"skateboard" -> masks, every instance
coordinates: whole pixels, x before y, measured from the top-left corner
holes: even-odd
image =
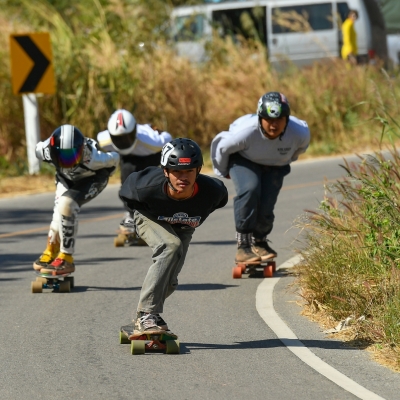
[[[234,279],[241,279],[243,274],[254,275],[259,271],[262,271],[264,277],[272,277],[276,269],[276,262],[272,259],[268,259],[270,260],[262,261],[259,263],[252,263],[236,262],[236,266],[233,267],[232,274]]]
[[[65,293],[70,292],[74,285],[74,277],[70,273],[66,274],[55,275],[45,274],[38,272],[34,272],[37,276],[35,281],[31,282],[31,287],[32,293],[42,293],[43,289],[51,289],[59,291],[61,293]]]
[[[177,336],[168,331],[163,331],[158,334],[143,333],[142,335],[131,338],[134,332],[134,324],[132,324],[120,327],[120,344],[131,344],[131,355],[145,354],[147,352],[159,352],[167,354],[180,354],[180,344],[177,338]]]
[[[133,246],[147,246],[146,242],[144,240],[137,236],[136,232],[130,232],[119,230],[118,231],[117,230],[118,234],[114,239],[114,246],[117,247],[122,247],[126,245]]]

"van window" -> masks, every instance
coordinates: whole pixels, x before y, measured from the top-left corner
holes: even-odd
[[[217,10],[212,12],[213,27],[218,31],[221,37],[241,35],[246,39],[252,39],[259,40],[265,43],[266,39],[266,7],[256,6],[258,7],[221,10]]]
[[[174,28],[175,32],[174,37],[175,41],[194,41],[199,39],[203,36],[204,24],[205,16],[201,14],[194,14],[192,15],[175,17],[174,22]]]
[[[342,22],[344,22],[346,19],[350,10],[348,4],[345,2],[338,2],[337,5],[337,11],[340,16]]]
[[[332,3],[322,3],[318,4],[281,7],[274,7],[272,10],[273,28],[272,26],[273,33],[286,33],[314,31],[327,30],[333,29],[333,18]]]

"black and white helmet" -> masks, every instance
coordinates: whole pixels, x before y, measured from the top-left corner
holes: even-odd
[[[268,92],[259,99],[257,109],[257,113],[260,118],[279,118],[284,116],[288,118],[290,115],[290,106],[288,101],[286,97],[282,93],[276,92]]]
[[[50,138],[50,154],[52,162],[57,168],[72,168],[82,161],[85,139],[80,130],[74,126],[67,124],[59,127],[53,132]]]
[[[108,129],[113,146],[119,153],[123,154],[128,154],[131,152],[136,140],[136,121],[133,115],[128,111],[124,109],[117,109],[111,116],[108,122]]]
[[[176,170],[183,170],[201,167],[203,164],[203,159],[201,150],[197,143],[190,139],[186,138],[177,138],[168,143],[163,146],[161,154],[161,166],[164,168],[168,168]]]

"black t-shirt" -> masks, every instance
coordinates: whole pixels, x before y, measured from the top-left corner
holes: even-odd
[[[218,179],[203,175],[199,175],[196,182],[198,186],[197,193],[188,199],[180,201],[175,200],[169,197],[165,191],[165,185],[167,181],[161,168],[157,167],[149,167],[141,171],[132,173],[125,181],[120,189],[119,196],[126,206],[131,210],[136,210],[144,214],[165,222],[179,226],[190,226],[195,228],[202,224],[207,217],[216,209],[224,207],[228,200],[228,192],[223,182]]]

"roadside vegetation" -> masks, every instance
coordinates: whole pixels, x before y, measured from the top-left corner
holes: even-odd
[[[325,328],[338,328],[333,333],[353,345],[370,348],[376,358],[400,372],[400,179],[400,155],[394,147],[386,151],[380,151],[368,156],[359,156],[358,163],[350,163],[344,160],[344,178],[326,187],[326,198],[321,202],[318,211],[308,210],[299,220],[297,225],[303,229],[300,250],[304,261],[297,267],[298,281],[306,306],[306,313],[313,315],[319,322],[324,321]],[[400,133],[398,124],[392,127],[392,133]]]
[[[254,41],[235,45],[229,40],[215,39],[209,47],[210,61],[201,65],[195,65],[175,55],[169,36],[169,12],[171,6],[190,2],[151,0],[83,0],[76,2],[57,0],[3,0],[0,15],[0,178],[27,174],[24,121],[21,97],[12,95],[9,59],[9,34],[48,31],[51,35],[57,90],[56,95],[39,96],[41,135],[44,140],[58,126],[64,123],[74,124],[90,137],[105,129],[110,114],[117,108],[125,108],[133,112],[139,123],[151,122],[176,137],[183,136],[196,140],[206,152],[213,137],[241,115],[255,112],[258,98],[267,91],[278,90],[287,95],[294,115],[308,122],[313,138],[306,156],[317,156],[353,153],[374,149],[378,151],[374,157],[361,158],[359,165],[344,164],[345,179],[327,187],[327,195],[317,212],[308,211],[298,223],[303,231],[301,251],[304,261],[298,270],[302,294],[312,312],[326,315],[334,323],[351,316],[351,339],[386,351],[393,364],[400,368],[400,212],[400,159],[394,149],[388,158],[379,152],[388,144],[395,146],[399,137],[399,76],[397,71],[385,72],[380,64],[349,67],[339,59],[299,69],[288,63],[285,69],[275,70],[268,64],[265,49]],[[53,170],[43,165],[42,174],[53,175]]]
[[[185,136],[195,139],[207,152],[211,140],[217,133],[228,128],[232,121],[245,113],[254,113],[259,97],[266,91],[277,90],[286,93],[295,115],[308,121],[312,134],[312,144],[306,156],[339,154],[378,146],[380,123],[374,118],[381,105],[380,92],[386,101],[386,107],[393,108],[392,95],[397,96],[400,89],[397,75],[388,76],[377,66],[361,66],[348,69],[339,59],[300,70],[289,64],[285,70],[277,71],[270,67],[263,47],[256,43],[244,43],[240,46],[234,46],[231,41],[214,40],[210,49],[210,61],[202,65],[194,65],[184,59],[176,57],[168,37],[170,6],[184,1],[169,2],[158,0],[83,0],[79,2],[56,0],[4,0],[0,15],[0,162],[2,176],[21,175],[27,172],[22,97],[13,95],[11,88],[8,42],[10,33],[49,31],[51,35],[57,90],[57,94],[38,97],[42,138],[48,137],[55,128],[64,123],[76,124],[86,135],[93,137],[105,127],[110,114],[117,108],[122,107],[132,111],[140,123],[152,122],[162,129],[168,130],[174,137]]]

